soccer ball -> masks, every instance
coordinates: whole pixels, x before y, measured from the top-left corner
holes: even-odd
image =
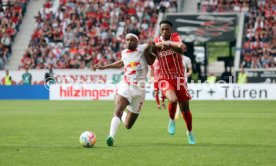
[[[96,135],[91,131],[87,131],[83,132],[80,136],[79,141],[81,146],[86,147],[92,148],[95,144],[96,142]]]

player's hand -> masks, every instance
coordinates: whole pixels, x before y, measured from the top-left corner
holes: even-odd
[[[92,65],[92,70],[95,71],[98,69],[99,70],[103,70],[105,68],[103,66],[98,63],[99,64],[97,64],[93,66]]]
[[[151,40],[149,40],[147,44],[149,45],[147,46],[154,47],[155,46],[155,42]]]
[[[186,45],[182,43],[180,47],[181,47],[181,48],[185,53],[187,50],[187,46]]]
[[[156,46],[154,41],[150,40],[149,42],[148,40],[147,46],[148,44],[150,54],[154,56],[158,56],[157,55],[156,51],[157,52],[156,50]]]
[[[157,43],[156,46],[162,49],[167,49],[169,46],[169,42],[165,41],[164,41]]]

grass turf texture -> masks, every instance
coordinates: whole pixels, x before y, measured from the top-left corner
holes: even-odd
[[[205,166],[210,165],[214,166],[231,165],[263,165],[267,166],[276,164],[276,101],[191,101],[191,107],[194,119],[194,133],[197,139],[197,145],[188,145],[185,133],[185,124],[182,118],[176,121],[176,132],[174,136],[170,136],[167,132],[168,112],[157,110],[153,101],[147,101],[139,118],[131,130],[126,130],[121,123],[115,140],[114,147],[107,147],[106,138],[109,132],[110,121],[113,114],[114,102],[108,101],[0,101],[0,165],[6,166],[11,165],[48,165],[128,165],[200,165]],[[86,130],[92,130],[98,138],[94,148],[84,148],[79,145],[79,135]]]

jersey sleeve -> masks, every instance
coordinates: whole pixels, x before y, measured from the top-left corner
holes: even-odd
[[[158,38],[160,37],[158,36],[154,38],[154,42],[157,43],[159,42]]]
[[[171,36],[171,40],[174,42],[182,42],[181,37],[178,33],[172,33]]]
[[[138,47],[137,47],[139,51],[144,51],[147,45],[148,44],[140,44],[142,45],[138,45]]]

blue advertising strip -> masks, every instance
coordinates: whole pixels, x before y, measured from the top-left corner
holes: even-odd
[[[45,100],[49,100],[49,93],[48,89],[45,88],[44,85],[13,85],[11,86],[0,86],[0,99],[8,100],[12,99],[17,100],[29,100],[27,99],[34,100],[41,100],[41,99]]]

